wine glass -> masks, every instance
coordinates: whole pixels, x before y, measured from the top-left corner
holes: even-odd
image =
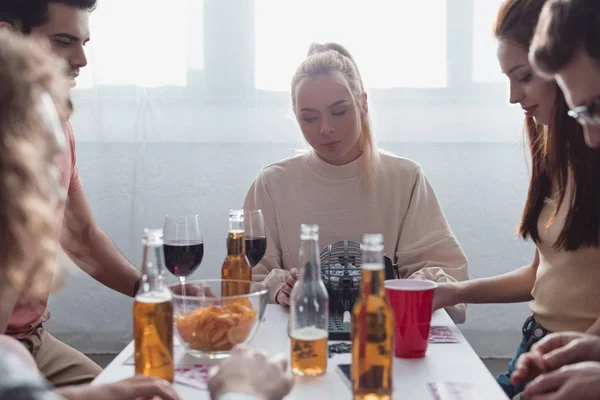
[[[246,254],[251,266],[252,267],[256,266],[263,257],[266,251],[267,242],[264,219],[261,210],[245,210],[244,213]]]
[[[204,246],[203,237],[200,228],[199,215],[174,216],[166,215],[163,230],[165,263],[168,270],[178,278],[182,286],[182,296],[185,296],[185,284],[187,277],[193,273],[200,265],[202,261],[204,253]]]

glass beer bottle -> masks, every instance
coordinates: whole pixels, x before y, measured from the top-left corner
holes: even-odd
[[[383,239],[382,234],[365,234],[363,240],[362,281],[361,279],[360,296],[353,307],[352,320],[352,365],[351,369],[353,393],[353,400],[391,400],[392,389],[393,341],[394,325],[394,316],[393,311],[386,297],[384,286]]]
[[[328,294],[321,277],[318,238],[318,225],[303,225],[301,227],[301,241],[299,262],[299,276],[292,290],[290,297],[290,328],[291,350],[291,365],[293,374],[300,376],[315,376],[324,374],[327,368],[328,350],[327,344],[328,338]]]
[[[142,282],[136,295],[133,309],[135,353],[135,372],[140,375],[157,377],[173,382],[174,376],[173,337],[173,315],[172,294],[165,284],[163,275],[164,267],[163,238],[162,229],[152,230],[145,229],[143,240],[143,261]]]
[[[250,282],[252,278],[252,269],[246,255],[245,242],[244,215],[244,210],[230,210],[229,217],[229,230],[227,240],[227,255],[222,266],[221,275],[222,279],[227,280],[231,280],[248,281],[248,283],[235,283],[223,282],[221,293],[222,296],[231,296],[248,294],[250,290]]]

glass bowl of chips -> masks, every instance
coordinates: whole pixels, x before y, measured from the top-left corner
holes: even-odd
[[[247,343],[251,339],[261,323],[268,300],[268,291],[264,284],[256,282],[217,279],[211,280],[190,281],[183,284],[176,284],[169,287],[173,294],[174,324],[179,339],[188,354],[199,358],[216,359],[226,358],[230,356],[230,352],[235,345]]]

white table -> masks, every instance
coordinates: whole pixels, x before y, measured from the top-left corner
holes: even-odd
[[[452,343],[429,344],[426,358],[417,360],[394,359],[393,399],[428,400],[434,399],[426,385],[431,382],[461,382],[473,384],[475,393],[483,400],[507,400],[505,394],[445,311],[439,311],[433,314],[432,325],[449,327],[460,342]],[[293,390],[286,399],[323,399],[330,398],[351,399],[351,390],[338,373],[336,365],[352,362],[350,354],[341,354],[329,359],[327,372],[324,376],[316,378],[297,378]],[[290,341],[287,335],[288,312],[279,305],[267,305],[265,319],[249,345],[255,348],[266,349],[271,355],[280,352],[289,356]],[[125,361],[133,355],[133,341],[119,354],[95,380],[94,385],[118,381],[133,376],[135,368],[131,365],[124,365]],[[175,388],[182,399],[198,400],[209,399],[208,392],[175,383]],[[176,346],[176,365],[197,364],[198,360],[186,354],[180,346]]]

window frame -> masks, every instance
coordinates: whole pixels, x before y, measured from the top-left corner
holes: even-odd
[[[187,87],[173,87],[143,88],[144,93],[151,98],[169,98],[169,105],[175,105],[192,101],[197,105],[250,107],[261,106],[289,106],[289,93],[260,90],[254,87],[255,66],[254,37],[255,0],[246,0],[236,7],[230,7],[229,1],[215,0],[204,0],[204,69],[188,69]],[[443,88],[397,88],[369,90],[370,99],[376,102],[384,101],[387,106],[415,105],[415,100],[424,106],[445,104],[468,105],[506,105],[506,85],[500,82],[473,82],[473,0],[447,0],[447,86]],[[99,98],[113,102],[128,102],[139,97],[139,88],[134,85],[116,86],[101,85],[90,89],[76,89],[72,96],[81,104],[97,102]],[[238,49],[225,52],[223,48]]]

